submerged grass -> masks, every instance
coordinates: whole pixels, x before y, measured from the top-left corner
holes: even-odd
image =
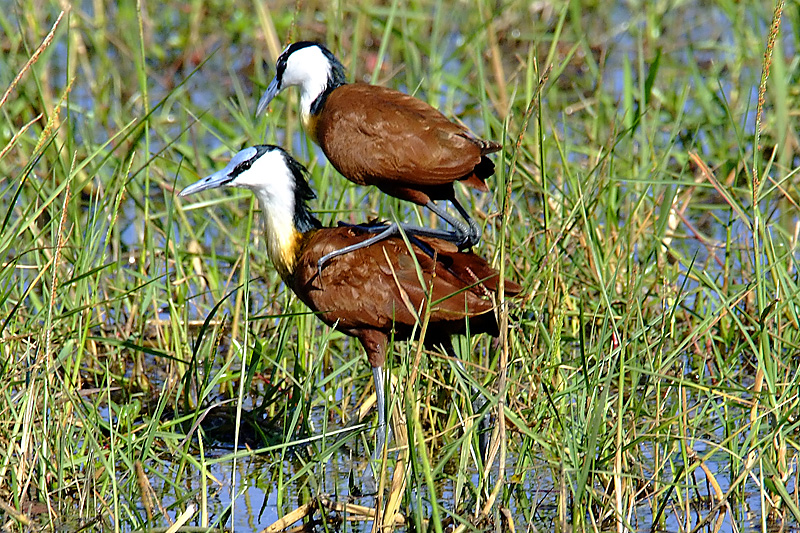
[[[796,8],[720,0],[701,5],[495,2],[285,3],[200,2],[149,4],[94,2],[72,7],[21,0],[3,14],[0,121],[0,515],[4,530],[97,528],[131,530],[185,523],[204,528],[260,529],[287,514],[273,531],[303,521],[308,527],[368,529],[353,518],[404,529],[761,530],[798,523],[798,434],[800,331],[798,324],[798,189]],[[276,99],[267,118],[251,118],[283,42],[299,38],[323,40],[348,65],[350,78],[401,88],[462,120],[482,137],[503,141],[491,194],[470,194],[471,208],[485,227],[479,252],[527,291],[503,309],[501,339],[461,338],[455,347],[469,372],[465,376],[450,357],[398,342],[390,352],[396,436],[375,498],[358,498],[371,433],[349,431],[369,405],[370,373],[359,345],[320,324],[282,285],[266,259],[255,200],[241,192],[209,194],[191,204],[175,198],[175,190],[220,167],[236,149],[263,141],[280,144],[309,166],[319,198],[313,205],[326,224],[374,217],[431,220],[404,204],[346,183],[302,133],[293,92]],[[477,421],[486,411],[494,414],[488,465],[475,452]],[[488,400],[475,414],[470,399],[476,389]]]

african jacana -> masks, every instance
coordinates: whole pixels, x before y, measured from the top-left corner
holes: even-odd
[[[455,228],[456,232],[438,231],[407,225],[402,226],[407,233],[437,237],[453,241],[463,250],[477,244],[481,236],[481,228],[455,198],[453,182],[460,181],[479,190],[487,191],[486,179],[494,173],[494,165],[486,155],[500,150],[501,144],[477,138],[463,126],[453,123],[440,112],[423,101],[393,89],[361,83],[348,84],[345,78],[344,67],[327,48],[315,42],[297,42],[288,46],[277,60],[276,75],[259,101],[257,115],[261,113],[278,93],[287,87],[299,86],[301,93],[301,114],[306,133],[319,145],[330,162],[345,178],[359,185],[373,185],[388,195],[427,207]],[[465,224],[434,204],[435,200],[449,200],[465,220]],[[397,225],[392,225],[369,243],[397,232]],[[320,266],[332,256],[323,257]],[[349,249],[334,254],[347,253]]]
[[[268,255],[286,285],[328,325],[361,341],[372,367],[379,417],[378,450],[382,449],[385,432],[385,402],[383,369],[386,347],[391,334],[398,340],[409,339],[417,325],[417,314],[425,300],[425,290],[429,291],[428,302],[437,302],[431,310],[425,343],[429,347],[439,345],[452,352],[450,336],[466,332],[467,323],[471,334],[486,333],[499,335],[491,295],[497,291],[498,274],[485,260],[471,252],[461,252],[450,242],[429,238],[420,238],[421,246],[413,246],[413,254],[402,239],[396,236],[333,258],[320,274],[317,267],[318,260],[332,251],[365,241],[372,235],[360,227],[322,228],[305,203],[315,197],[306,180],[306,169],[281,148],[269,144],[246,148],[236,154],[225,168],[185,188],[179,195],[184,196],[220,186],[247,188],[254,192],[259,201],[265,224]],[[512,296],[520,292],[519,285],[506,280],[505,294]],[[423,277],[420,281],[417,264]]]

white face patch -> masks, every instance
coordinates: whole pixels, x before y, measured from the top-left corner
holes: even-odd
[[[326,89],[331,72],[331,65],[330,61],[318,46],[307,46],[296,51],[287,58],[286,65],[281,81],[282,88],[298,85],[301,89],[301,107],[304,115],[308,115],[312,102]]]
[[[320,48],[312,45],[297,50],[287,58],[286,65],[282,78],[282,85],[287,87],[289,86],[302,85],[318,78],[325,80],[327,82],[331,67],[329,59],[325,56]]]
[[[260,200],[264,196],[274,198],[277,205],[284,206],[294,209],[294,177],[286,163],[280,150],[271,150],[264,153],[257,159],[251,162],[250,167],[242,172],[227,185],[234,187],[241,187],[251,190],[257,194]],[[255,148],[246,148],[233,157],[228,165],[231,170],[242,163],[254,157],[258,152]]]
[[[243,171],[227,185],[252,190],[257,196],[264,221],[269,256],[278,269],[284,273],[290,270],[294,258],[293,254],[298,232],[294,225],[295,201],[295,179],[282,151],[274,149],[262,154],[259,158],[252,161],[250,168]],[[238,160],[239,164],[255,156],[259,152],[254,148],[248,148],[235,155],[230,164]]]

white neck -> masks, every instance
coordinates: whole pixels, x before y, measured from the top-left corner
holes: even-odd
[[[301,99],[300,103],[302,116],[303,120],[307,120],[310,115],[310,110],[313,103],[324,91],[327,86],[328,80],[327,76],[323,79],[308,80],[302,87],[301,92]]]
[[[267,251],[271,261],[283,279],[290,275],[293,269],[296,257],[296,247],[301,234],[294,225],[294,209],[293,202],[287,203],[281,203],[265,189],[256,189],[255,192],[258,198],[264,223]]]

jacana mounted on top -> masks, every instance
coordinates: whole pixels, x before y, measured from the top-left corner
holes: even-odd
[[[379,441],[376,451],[382,449],[385,424],[384,366],[386,349],[392,334],[395,340],[409,339],[418,328],[417,312],[431,304],[425,346],[441,346],[452,355],[451,335],[468,332],[472,334],[487,333],[495,336],[499,333],[492,300],[498,289],[498,274],[485,260],[471,252],[459,252],[452,243],[434,238],[419,238],[411,251],[402,238],[396,236],[333,258],[320,274],[317,265],[319,259],[333,251],[365,242],[372,235],[360,227],[323,228],[309,211],[306,202],[314,196],[306,181],[306,169],[279,147],[264,145],[247,148],[236,154],[225,168],[185,188],[179,195],[184,196],[219,186],[248,188],[257,195],[265,224],[268,255],[284,282],[323,322],[347,335],[358,338],[365,349],[372,368],[379,416]],[[522,291],[519,285],[506,280],[504,294],[512,296]]]
[[[440,231],[403,224],[404,231],[412,234],[442,238],[455,243],[462,249],[468,248],[480,241],[481,229],[455,198],[453,182],[460,181],[479,190],[488,190],[485,180],[494,173],[494,164],[486,155],[501,150],[500,144],[478,138],[462,126],[453,122],[425,102],[393,89],[361,83],[348,84],[345,78],[344,67],[328,49],[317,43],[304,41],[290,44],[278,58],[275,77],[258,103],[257,114],[263,112],[271,100],[283,89],[293,86],[300,86],[302,120],[307,133],[322,149],[329,161],[345,178],[359,185],[374,185],[386,194],[427,207],[455,228],[456,232]],[[449,200],[467,223],[461,221],[434,204],[438,200]],[[397,225],[392,225],[368,242],[374,242],[397,232]],[[343,249],[321,258],[320,265],[332,257],[353,249]]]

